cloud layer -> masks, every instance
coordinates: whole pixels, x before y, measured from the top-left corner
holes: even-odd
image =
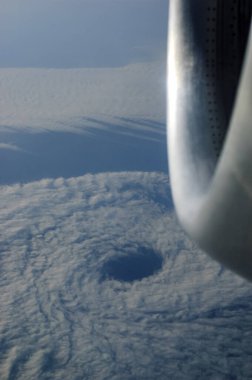
[[[60,176],[67,177],[99,172],[131,170],[167,171],[165,124],[165,67],[162,61],[158,62],[133,64],[118,68],[44,69],[0,69],[0,138],[0,160],[2,164],[0,176],[0,184],[23,182],[51,177],[56,178]]]
[[[188,240],[178,226],[172,209],[166,176],[155,173],[107,173],[67,179],[44,180],[23,185],[8,186],[0,188],[1,221],[0,225],[1,243],[0,309],[1,315],[0,370],[2,379],[120,379],[249,379],[252,371],[251,354],[252,301],[250,285],[235,275],[225,270],[202,253]],[[141,251],[159,255],[163,261],[161,268],[152,275],[132,282],[118,281],[102,275],[107,263],[121,257],[133,257]]]
[[[92,116],[99,120],[107,122],[116,117],[123,117],[132,118],[136,117],[150,119],[163,122],[165,118],[165,70],[162,64],[154,62],[152,63],[133,64],[121,68],[93,69],[84,68],[80,69],[0,69],[1,96],[0,105],[1,112],[0,119],[0,131],[9,131],[16,128],[33,132],[44,130],[79,131],[87,131],[87,123],[83,124],[83,118]],[[88,127],[99,126],[91,120]]]

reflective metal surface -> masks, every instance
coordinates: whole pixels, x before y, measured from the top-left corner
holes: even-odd
[[[247,278],[252,279],[252,172],[250,168],[252,155],[252,41],[249,33],[252,5],[252,1],[228,1],[170,0],[168,55],[168,136],[170,169],[174,200],[179,218],[187,232],[213,257]]]

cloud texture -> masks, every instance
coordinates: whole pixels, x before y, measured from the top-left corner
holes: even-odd
[[[162,379],[250,379],[252,367],[251,361],[252,349],[251,341],[252,313],[251,285],[224,269],[199,251],[185,236],[178,226],[172,210],[166,176],[156,173],[106,173],[67,179],[44,180],[23,185],[0,187],[1,224],[0,307],[1,315],[0,370],[2,379]],[[154,252],[163,258],[163,267],[151,276],[131,282],[123,282],[101,276],[107,261],[119,257],[131,256],[141,249]]]
[[[53,130],[76,131],[87,131],[87,123],[83,123],[83,118],[92,116],[105,122],[110,122],[114,117],[143,118],[159,121],[164,121],[165,115],[165,70],[162,64],[154,62],[134,64],[119,68],[73,69],[0,69],[0,90],[2,95],[0,101],[0,127],[1,131],[9,131],[13,129],[26,130],[33,132]],[[99,126],[90,120],[89,127]]]

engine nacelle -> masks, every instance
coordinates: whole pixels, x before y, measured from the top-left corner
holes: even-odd
[[[199,246],[220,262],[246,278],[252,280],[252,34],[250,30],[252,7],[252,0],[170,0],[168,43],[168,130],[169,164],[173,197],[178,216],[187,233],[198,242]]]

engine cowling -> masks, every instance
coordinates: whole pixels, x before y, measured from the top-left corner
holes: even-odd
[[[168,102],[167,111],[169,164],[173,197],[179,220],[189,235],[198,242],[199,246],[220,262],[247,279],[252,280],[252,34],[250,30],[252,9],[252,0],[170,0],[168,42]]]

